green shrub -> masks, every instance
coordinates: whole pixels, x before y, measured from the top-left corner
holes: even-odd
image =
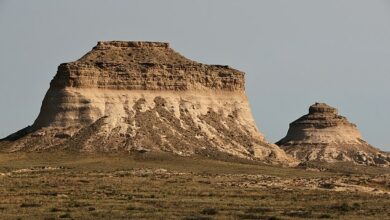
[[[201,214],[208,215],[215,215],[219,212],[214,208],[204,208],[201,212]]]
[[[25,208],[36,207],[40,207],[41,205],[40,204],[32,203],[22,203],[20,206],[20,207]]]
[[[59,209],[54,207],[50,209],[50,212],[57,212],[62,210]]]
[[[66,213],[61,215],[60,214],[59,218],[71,218],[70,214],[69,213]]]

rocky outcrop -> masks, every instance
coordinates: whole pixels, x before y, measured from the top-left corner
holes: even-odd
[[[256,127],[245,92],[244,73],[226,66],[201,64],[188,59],[171,49],[167,43],[151,42],[130,42],[113,41],[109,42],[100,42],[89,52],[77,61],[60,65],[56,74],[44,99],[40,113],[34,124],[8,137],[0,143],[1,150],[6,152],[63,149],[96,152],[107,152],[120,151],[131,152],[166,151],[181,155],[203,154],[209,155],[222,153],[250,159],[260,160],[271,163],[289,163],[295,161],[275,145],[267,143]]]
[[[338,115],[337,109],[322,103],[317,103],[309,107],[309,114],[305,115],[297,120],[291,123],[286,137],[276,143],[289,154],[302,161],[322,161],[326,162],[349,161],[359,164],[387,166],[390,165],[390,155],[375,148],[364,141],[356,125],[349,122],[345,117]]]

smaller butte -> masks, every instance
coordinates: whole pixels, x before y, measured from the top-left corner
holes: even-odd
[[[359,164],[367,165],[390,166],[390,155],[372,146],[362,139],[362,136],[355,124],[349,122],[346,117],[340,116],[337,109],[324,103],[316,103],[309,108],[309,113],[291,123],[287,135],[282,139],[276,143],[289,154],[303,162],[308,161],[335,162],[347,161]]]

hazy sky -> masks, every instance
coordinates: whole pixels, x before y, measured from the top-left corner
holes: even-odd
[[[4,1],[0,1],[0,137],[4,136],[33,123],[39,111],[41,102],[60,63],[76,60],[88,51],[100,40],[130,40],[168,41],[174,49],[191,59],[210,64],[225,64],[246,72],[246,89],[258,127],[270,141],[276,141],[285,136],[290,122],[307,113],[309,105],[317,101],[327,103],[338,108],[341,113],[357,124],[367,141],[380,148],[390,151],[390,0],[257,0],[249,1],[207,0],[187,1],[183,0],[127,1],[53,1]]]

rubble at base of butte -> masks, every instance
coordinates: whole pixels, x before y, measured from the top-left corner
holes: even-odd
[[[362,139],[362,137],[355,124],[350,123],[345,117],[338,115],[337,109],[322,103],[317,103],[309,107],[309,114],[305,115],[297,120],[291,123],[286,137],[276,143],[289,154],[302,161],[315,161],[330,162],[347,161],[359,164],[367,165],[390,166],[390,154],[383,152],[372,146]]]
[[[219,153],[277,164],[290,164],[296,161],[276,145],[268,143],[256,127],[245,92],[245,84],[244,73],[226,66],[201,64],[188,59],[171,49],[168,43],[154,42],[139,42],[109,41],[99,43],[89,52],[77,61],[61,64],[43,101],[40,113],[33,125],[19,131],[0,141],[0,150],[4,152],[52,150],[62,149],[91,152],[138,152],[161,151],[186,156],[195,154],[210,155]]]

